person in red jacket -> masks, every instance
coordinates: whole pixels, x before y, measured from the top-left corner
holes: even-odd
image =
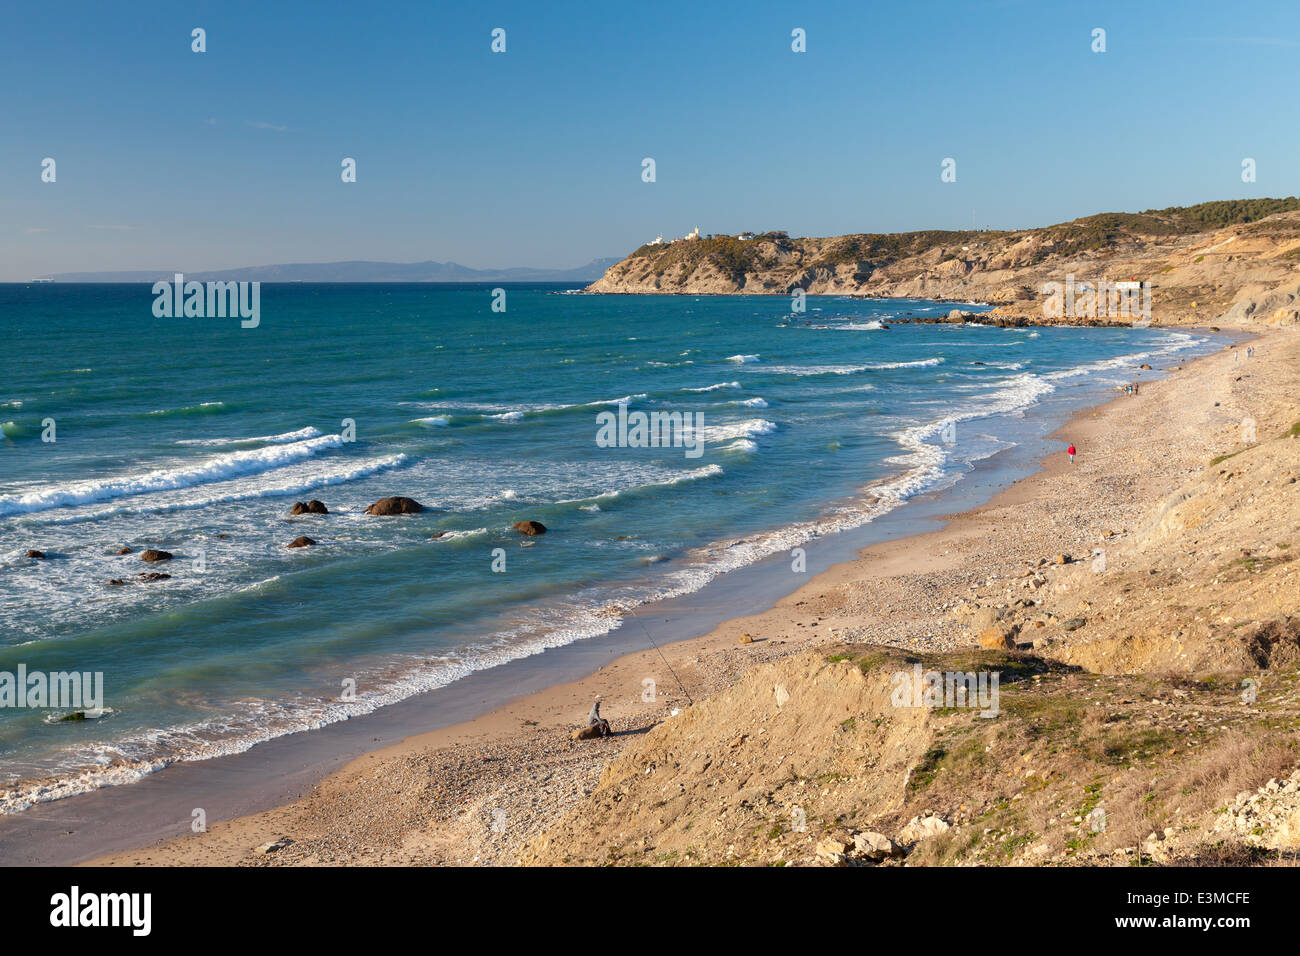
[[[1069,456],[1070,462],[1073,463],[1075,458],[1076,450],[1075,446],[1072,444],[1067,448],[1067,453]]]

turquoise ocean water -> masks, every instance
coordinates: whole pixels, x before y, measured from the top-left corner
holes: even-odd
[[[149,285],[0,285],[0,670],[103,672],[105,714],[93,721],[58,721],[67,711],[0,708],[0,810],[16,812],[38,801],[138,778],[170,763],[244,750],[260,741],[355,716],[500,662],[619,628],[619,611],[695,590],[714,577],[871,519],[956,482],[979,462],[1028,439],[1025,410],[1080,407],[1139,377],[1139,362],[1161,368],[1217,346],[1206,335],[1157,329],[1000,329],[967,325],[888,325],[881,320],[944,313],[950,305],[811,296],[806,313],[791,315],[786,297],[575,296],[563,287],[507,287],[506,312],[493,312],[489,286],[263,285],[260,326],[244,330],[237,319],[155,319]],[[700,412],[704,450],[597,446],[598,415],[622,403],[631,411]],[[381,519],[361,513],[375,499],[396,493],[422,501],[424,514]],[[288,517],[293,501],[321,498],[331,514]],[[522,518],[543,521],[550,533],[527,541],[510,528]],[[174,552],[173,561],[150,569],[138,555],[150,546]],[[299,534],[317,540],[315,548],[286,549]],[[143,570],[166,571],[170,580],[140,582]]]

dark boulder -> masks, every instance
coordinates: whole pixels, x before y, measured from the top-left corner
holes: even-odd
[[[419,513],[424,510],[423,506],[412,498],[397,496],[392,496],[380,499],[366,509],[365,514],[384,516]]]
[[[513,526],[514,530],[529,536],[534,536],[543,534],[547,532],[546,526],[539,522],[531,520],[516,522]]]
[[[314,499],[308,502],[296,502],[291,509],[291,516],[306,514],[328,514],[328,508],[320,501]]]
[[[173,558],[173,554],[164,550],[148,549],[141,554],[141,560],[148,563],[168,561]]]
[[[142,572],[137,575],[143,580],[148,581],[167,580],[171,578],[170,574],[159,572]]]
[[[133,549],[128,546],[122,546],[113,553],[119,555],[127,555],[133,553]]]
[[[45,553],[41,551],[33,549],[29,549],[26,553],[27,557],[32,559],[41,560],[46,557]]]
[[[312,546],[316,544],[315,540],[306,536],[299,536],[289,543],[286,547],[291,548],[300,548]]]

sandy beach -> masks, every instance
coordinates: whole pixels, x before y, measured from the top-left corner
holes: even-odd
[[[937,653],[974,646],[970,608],[1012,602],[1028,587],[1025,569],[1055,561],[1055,555],[1090,556],[1104,541],[1116,560],[1156,505],[1203,470],[1212,457],[1241,446],[1234,434],[1245,416],[1257,421],[1261,435],[1290,425],[1300,342],[1285,332],[1272,330],[1253,340],[1253,358],[1234,347],[1168,370],[1169,376],[1078,415],[1054,436],[1063,450],[1045,459],[1039,472],[1000,493],[986,505],[955,516],[934,532],[871,546],[855,560],[835,565],[764,611],[727,621],[703,637],[620,657],[585,678],[515,700],[478,719],[421,735],[354,760],[300,799],[263,813],[210,824],[207,832],[89,861],[93,865],[418,865],[511,864],[551,828],[569,826],[616,756],[691,704],[725,691],[753,666],[825,645],[866,644]],[[1083,659],[1097,643],[1096,626],[1085,643],[1062,629],[1059,613],[1034,626],[1032,604],[1019,637],[1023,649],[1065,660]],[[616,733],[607,739],[574,742],[569,737],[597,698]],[[1080,450],[1073,466],[1062,452],[1070,442]],[[284,840],[269,853],[257,850]]]

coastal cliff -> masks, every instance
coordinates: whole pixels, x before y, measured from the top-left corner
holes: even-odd
[[[654,294],[789,294],[798,288],[809,294],[890,298],[909,297],[994,304],[996,317],[1042,320],[1043,285],[1073,276],[1080,281],[1140,281],[1152,283],[1154,321],[1164,324],[1188,324],[1204,320],[1205,311],[1225,312],[1242,297],[1259,297],[1300,278],[1300,198],[1220,201],[1133,214],[1105,213],[1041,228],[1004,231],[927,231],[893,234],[865,234],[820,238],[792,238],[781,232],[764,233],[747,240],[725,235],[642,246],[614,265],[585,291],[593,293]],[[1294,324],[1300,320],[1300,303],[1294,295],[1270,308],[1228,317],[1246,324]]]

